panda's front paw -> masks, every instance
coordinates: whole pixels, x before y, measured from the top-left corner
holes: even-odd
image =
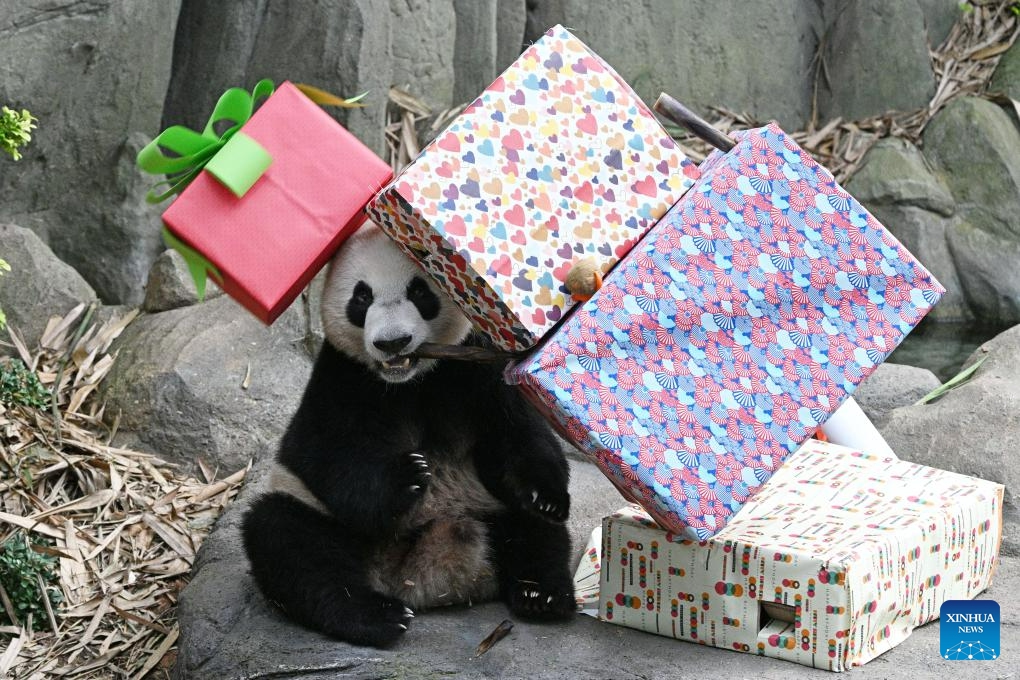
[[[531,488],[523,493],[521,500],[524,509],[537,514],[548,520],[556,522],[565,522],[569,515],[570,503],[570,497],[568,491],[550,490],[541,490],[537,488]]]
[[[416,451],[405,455],[403,462],[396,479],[398,493],[406,500],[408,505],[419,499],[427,489],[432,477],[428,462],[423,452]]]
[[[566,583],[558,587],[538,583],[530,581],[520,581],[513,586],[509,595],[509,605],[512,612],[523,618],[535,620],[561,620],[569,618],[576,612],[576,603],[572,583]]]

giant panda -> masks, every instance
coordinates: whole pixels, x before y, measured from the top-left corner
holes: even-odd
[[[466,318],[374,224],[368,223],[345,243],[329,266],[321,304],[325,341],[298,409],[282,439],[267,492],[253,503],[243,519],[243,540],[255,580],[266,597],[298,623],[354,644],[389,646],[404,634],[416,609],[502,598],[519,617],[543,620],[567,619],[576,610],[569,567],[570,539],[564,523],[569,512],[568,467],[561,447],[544,420],[503,380],[498,366],[410,357],[420,343],[478,343]]]

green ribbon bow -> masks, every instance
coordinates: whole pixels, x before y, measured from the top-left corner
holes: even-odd
[[[159,183],[147,193],[146,200],[151,203],[158,203],[183,190],[205,168],[237,196],[242,196],[266,170],[273,159],[256,141],[239,131],[251,116],[258,101],[272,94],[275,88],[271,80],[265,79],[258,82],[250,93],[240,88],[229,88],[219,99],[203,131],[199,133],[180,125],[169,127],[142,149],[137,156],[137,166],[147,173],[169,175],[171,179]],[[224,123],[233,123],[223,133],[216,133],[216,127]],[[163,149],[173,152],[173,156],[167,155]]]

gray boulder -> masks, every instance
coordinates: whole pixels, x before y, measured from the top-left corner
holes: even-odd
[[[150,270],[145,287],[145,295],[142,306],[143,311],[153,313],[165,311],[198,303],[198,296],[194,281],[184,259],[176,250],[168,249],[159,255]],[[222,295],[222,290],[209,278],[205,290],[207,300]]]
[[[4,169],[0,185],[0,217],[37,231],[61,258],[76,268],[106,302],[140,302],[145,274],[159,250],[158,210],[141,208],[146,180],[133,166],[140,139],[130,135],[137,131],[150,138],[157,132],[170,73],[172,48],[180,0],[143,3],[119,2],[23,2],[0,0],[0,74],[0,102],[30,109],[40,122],[22,162]]]
[[[980,213],[972,213],[954,223],[948,231],[948,244],[956,262],[965,294],[976,316],[983,321],[995,324],[1006,324],[1020,322],[1020,269],[1015,264],[1020,261],[1020,238],[996,235],[996,226],[986,221]]]
[[[525,13],[523,0],[448,0],[380,3],[367,0],[275,3],[265,0],[213,3],[197,0],[184,0],[174,56],[174,72],[164,114],[164,123],[202,127],[218,96],[229,86],[251,87],[260,77],[309,83],[345,96],[367,91],[366,108],[336,111],[334,115],[368,146],[382,153],[389,87],[404,87],[437,111],[472,100],[519,54],[523,40]]]
[[[992,92],[997,92],[1005,95],[1015,100],[1020,100],[1020,41],[1002,55],[990,81],[988,89]]]
[[[527,18],[527,0],[497,0],[497,13],[496,17],[497,29],[496,70],[500,73],[521,54],[525,47],[525,38]]]
[[[1015,267],[1020,249],[1020,222],[1015,218],[1020,212],[1020,131],[1006,112],[994,104],[979,98],[963,97],[954,101],[934,118],[923,133],[924,153],[948,186],[957,205],[957,217],[947,230],[949,248],[956,263],[958,275],[969,305],[979,319],[989,322],[1020,323],[1020,268]]]
[[[893,136],[880,140],[871,148],[857,171],[847,185],[849,190],[870,209],[893,205],[914,207],[944,217],[951,216],[955,211],[955,202],[944,182],[935,174],[930,164],[916,147],[908,141]]]
[[[1020,236],[1020,224],[1016,219],[1020,205],[1020,132],[1010,116],[1000,107],[984,99],[973,97],[962,97],[955,100],[931,120],[923,135],[924,154],[943,176],[957,204],[965,211],[982,215],[996,235],[1006,237]]]
[[[268,329],[230,298],[223,296],[205,303],[143,316],[134,321],[117,341],[118,358],[106,382],[107,416],[117,418],[128,441],[194,471],[199,455],[211,466],[231,471],[244,467],[250,459],[278,439],[295,411],[310,373],[310,358],[301,346],[305,324],[300,307],[292,307]]]
[[[11,224],[0,224],[0,257],[10,265],[11,271],[0,277],[0,308],[5,312],[9,325],[18,331],[30,350],[36,347],[50,317],[63,316],[78,304],[96,302],[96,292],[72,267],[61,261],[33,231]]]
[[[865,380],[854,393],[854,398],[868,417],[880,429],[888,415],[893,409],[914,404],[941,384],[938,378],[929,370],[912,366],[886,362],[878,366],[874,373]]]
[[[954,200],[943,180],[935,174],[930,164],[913,144],[899,138],[887,138],[880,141],[869,151],[860,167],[847,184],[847,189],[867,207],[942,284],[948,291],[930,313],[930,317],[942,321],[969,320],[972,316],[947,239],[947,230],[956,208]]]
[[[905,406],[891,411],[880,428],[887,441],[902,459],[1003,483],[1006,487],[1004,511],[1007,519],[1002,552],[1012,555],[1020,554],[1020,516],[1017,493],[1020,488],[1020,430],[1017,426],[1017,415],[1020,411],[1020,376],[1015,368],[1020,364],[1020,325],[1002,333],[980,347],[968,361],[970,365],[981,357],[988,357],[971,379],[936,401],[920,406]]]
[[[1020,212],[1020,132],[1008,113],[990,101],[966,96],[951,103],[932,120],[925,130],[923,154],[905,140],[883,139],[870,150],[859,170],[846,185],[946,287],[947,293],[930,315],[936,321],[965,321],[973,319],[998,327],[1020,322],[1020,268],[1014,266],[1020,256],[1020,225],[1015,218]]]
[[[856,119],[884,113],[891,110],[910,111],[926,106],[935,92],[935,79],[930,58],[924,11],[917,1],[857,0],[849,3],[830,3],[825,6],[829,15],[829,29],[822,56],[825,61],[824,75],[818,81],[818,102],[820,118],[826,120],[835,118]]]

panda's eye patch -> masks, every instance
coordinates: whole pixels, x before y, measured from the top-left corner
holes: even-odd
[[[371,305],[374,299],[373,293],[371,287],[363,281],[359,281],[355,286],[352,292],[351,297],[347,305],[346,312],[349,322],[357,327],[364,328],[368,309]]]
[[[422,318],[426,320],[431,320],[437,317],[440,309],[440,301],[427,284],[422,278],[415,276],[408,284],[406,290],[406,297],[414,304]]]

